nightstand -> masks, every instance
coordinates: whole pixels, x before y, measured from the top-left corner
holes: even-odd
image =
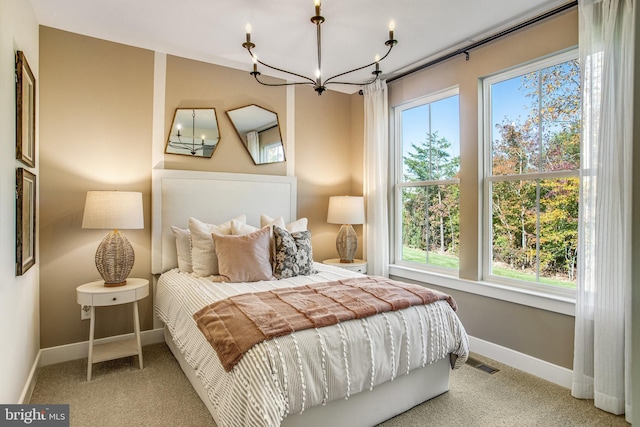
[[[91,381],[92,369],[92,364],[100,362],[134,355],[138,355],[140,369],[143,369],[143,360],[141,348],[140,332],[138,308],[138,301],[149,295],[149,283],[148,279],[132,278],[127,278],[127,285],[115,287],[105,287],[103,281],[92,282],[77,287],[77,302],[82,306],[90,306],[90,330],[87,375],[87,381]],[[95,306],[111,306],[133,302],[133,313],[134,337],[129,339],[110,342],[94,346]]]
[[[354,259],[352,263],[341,263],[339,258],[333,258],[331,259],[327,259],[322,261],[323,264],[331,265],[343,268],[344,269],[361,273],[366,274],[367,272],[367,262],[363,260],[359,259]]]

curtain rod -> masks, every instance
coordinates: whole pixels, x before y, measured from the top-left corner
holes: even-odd
[[[533,24],[565,11],[578,5],[578,1],[574,0],[557,8],[523,22],[500,32],[466,46],[455,51],[428,62],[394,77],[387,79],[387,83],[389,83],[424,69],[461,54],[465,54],[468,61],[469,57],[469,50],[476,48],[504,36],[519,30]]]

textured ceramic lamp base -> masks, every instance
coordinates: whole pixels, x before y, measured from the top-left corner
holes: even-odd
[[[134,252],[132,246],[123,234],[115,230],[106,235],[98,247],[95,258],[96,266],[107,287],[114,287],[126,285],[126,279],[131,271],[135,260]]]
[[[336,239],[336,247],[341,263],[352,263],[357,249],[357,236],[353,228],[349,223],[341,226]]]

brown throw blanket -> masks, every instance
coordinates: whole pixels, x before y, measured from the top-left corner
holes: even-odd
[[[261,292],[237,295],[214,303],[203,308],[194,314],[194,318],[199,328],[216,351],[221,362],[226,371],[230,371],[240,360],[246,351],[258,343],[271,338],[287,335],[295,331],[332,325],[342,321],[357,319],[388,311],[403,309],[413,305],[429,304],[439,300],[446,300],[453,309],[457,309],[455,301],[449,295],[417,285],[409,284],[380,277],[370,276]]]

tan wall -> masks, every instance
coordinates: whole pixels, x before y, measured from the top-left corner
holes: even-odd
[[[481,153],[479,146],[479,84],[482,77],[578,45],[578,23],[576,8],[471,51],[469,61],[462,55],[390,84],[390,107],[458,84],[460,96],[461,160],[460,195],[460,277],[475,280],[480,278],[481,265],[480,218],[481,210],[479,198]],[[561,315],[464,293],[455,293],[461,300],[461,317],[470,320],[464,324],[471,335],[568,368],[572,367],[573,349],[573,317]]]
[[[276,175],[286,175],[286,163],[279,163],[256,166],[247,151],[225,112],[251,104],[255,104],[277,113],[285,147],[287,143],[285,131],[287,122],[286,111],[286,89],[282,87],[268,87],[257,84],[248,72],[228,68],[173,56],[167,56],[165,112],[165,135],[168,135],[175,108],[204,107],[215,108],[219,125],[220,141],[211,159],[205,158],[194,158],[190,156],[164,154],[165,168],[172,169],[198,170]]]
[[[131,276],[150,279],[150,215],[152,102],[154,57],[152,52],[44,27],[40,27],[41,77],[40,81],[41,167],[40,207],[41,265],[40,295],[41,307],[41,344],[42,348],[88,340],[89,321],[80,321],[80,307],[76,302],[76,287],[86,282],[101,279],[94,263],[95,250],[108,230],[81,229],[86,191],[91,190],[122,190],[143,192],[145,229],[124,231],[134,248],[136,259]],[[96,337],[132,332],[131,305],[97,308]],[[141,328],[151,328],[152,300],[148,298],[140,303]]]
[[[81,229],[86,190],[117,189],[143,192],[146,229],[125,231],[137,254],[132,277],[150,277],[150,185],[152,154],[154,52],[78,35],[41,26],[40,35],[42,70],[42,173],[41,224],[42,254],[41,258],[42,348],[88,340],[88,321],[80,321],[80,308],[76,303],[75,288],[82,283],[99,279],[94,263],[95,250],[106,231]],[[361,173],[361,156],[354,167],[354,149],[351,145],[352,129],[361,129],[363,123],[351,121],[352,102],[349,95],[328,91],[320,97],[309,87],[296,88],[295,111],[295,172],[298,177],[298,217],[309,217],[316,259],[320,260],[335,256],[335,238],[339,226],[325,223],[329,195],[361,194],[361,188],[352,189],[352,173]],[[255,166],[224,111],[255,103],[278,114],[283,141],[287,147],[287,93],[285,88],[264,87],[254,82],[247,72],[167,55],[164,127],[164,135],[168,134],[175,108],[212,107],[216,110],[222,140],[211,159],[164,154],[165,168],[176,169],[286,175],[286,163]],[[130,307],[99,307],[96,337],[131,332]],[[142,330],[152,328],[152,301],[149,297],[140,304]]]
[[[296,88],[295,102],[296,106],[296,153],[295,174],[298,179],[298,217],[308,217],[311,232],[315,260],[320,262],[324,259],[337,257],[335,241],[340,225],[326,223],[329,197],[336,195],[362,195],[362,186],[354,188],[352,184],[354,171],[358,167],[354,163],[354,156],[352,148],[352,127],[362,127],[362,122],[351,121],[351,95],[326,90],[320,97],[311,88],[305,87]],[[361,242],[362,226],[357,224],[354,228]],[[362,257],[362,249],[360,244],[355,257]],[[360,176],[362,167],[360,161]]]

